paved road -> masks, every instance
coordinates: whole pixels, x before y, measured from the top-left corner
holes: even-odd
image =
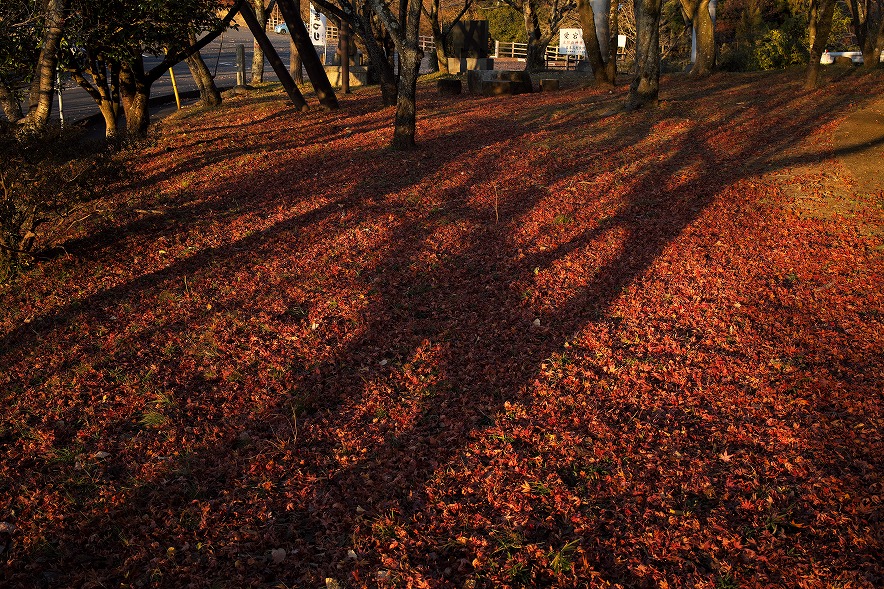
[[[229,29],[202,49],[201,54],[208,67],[214,73],[216,85],[221,88],[234,86],[236,82],[236,47],[240,44],[244,45],[246,68],[246,81],[250,80],[254,39],[253,35],[245,27],[238,30]],[[99,113],[97,106],[89,95],[72,81],[68,80],[63,82],[63,111],[66,124],[76,123]],[[160,118],[167,115],[175,109],[170,75],[167,73],[154,83],[151,90],[151,98],[168,97],[169,103],[150,106],[152,118]],[[196,91],[196,86],[185,63],[183,62],[173,67],[179,92]],[[284,62],[288,65],[290,59],[289,36],[276,34],[268,30],[268,37]],[[265,58],[265,81],[277,81],[278,79]],[[149,69],[160,62],[160,58],[152,56],[145,56],[145,68]],[[59,120],[58,102],[54,101],[52,119]],[[428,55],[421,67],[422,74],[430,71]],[[183,104],[196,101],[192,99],[190,101],[184,100]]]
[[[236,30],[230,29],[206,46],[201,53],[209,68],[216,75],[215,80],[218,87],[232,87],[236,81],[235,65],[236,45],[243,44],[245,49],[247,82],[250,77],[254,38],[248,30]],[[63,110],[66,123],[78,121],[99,113],[98,109],[91,97],[72,81],[68,80],[63,83]],[[174,69],[176,80],[180,92],[196,90],[196,86],[185,63],[181,62]],[[289,62],[289,36],[269,33],[269,38],[285,63]],[[151,93],[152,97],[172,95],[171,77],[167,74],[154,83]],[[270,81],[278,80],[269,64],[265,59],[265,80]],[[161,61],[159,57],[145,56],[145,67],[149,69]],[[55,120],[59,119],[58,103],[54,102],[52,115]],[[160,114],[162,107],[151,107],[152,114]]]

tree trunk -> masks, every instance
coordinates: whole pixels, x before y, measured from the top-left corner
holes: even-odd
[[[123,94],[123,100],[126,123],[126,129],[127,137],[132,138],[142,138],[146,137],[150,121],[150,116],[148,108],[149,92],[140,86],[132,95]]]
[[[535,0],[525,0],[523,7],[523,15],[527,37],[527,47],[526,64],[525,69],[531,73],[539,72],[545,70],[545,57],[546,45],[542,43],[542,32],[540,28],[539,16],[535,4]]]
[[[647,106],[655,107],[658,103],[660,67],[659,27],[662,0],[636,0],[636,51],[634,76],[626,102],[626,109],[632,111]]]
[[[92,79],[92,84],[85,78],[82,71],[78,68],[70,70],[73,79],[81,88],[85,90],[96,103],[104,119],[105,125],[105,137],[109,140],[115,139],[117,135],[117,119],[118,109],[114,103],[111,86],[107,75],[108,67],[104,60],[96,57],[92,53],[88,53],[88,67],[86,71]]]
[[[383,106],[392,106],[397,104],[398,94],[398,84],[396,75],[392,64],[389,58],[392,54],[392,49],[385,50],[377,40],[369,24],[368,29],[370,37],[370,41],[363,37],[367,54],[371,63],[374,67],[377,73],[381,90],[382,100]]]
[[[126,129],[127,135],[130,139],[146,137],[150,121],[150,115],[148,107],[151,85],[144,74],[143,60],[140,52],[131,63],[123,65],[120,74],[120,80],[121,100],[126,120]]]
[[[884,7],[880,2],[866,1],[861,4],[854,0],[848,0],[846,4],[850,13],[852,29],[863,55],[863,68],[868,70],[879,67],[881,51],[884,50]]]
[[[264,74],[264,62],[265,58],[263,50],[256,38],[253,44],[253,60],[251,70],[251,77],[250,84],[255,85],[263,82]],[[252,0],[252,4],[257,19],[260,26],[266,30],[267,16],[265,11],[264,0]]]
[[[619,8],[611,12],[609,7],[611,27],[610,28],[610,36],[608,48],[608,59],[606,63],[607,77],[611,82],[612,85],[616,85],[617,67],[617,62],[619,46]]]
[[[108,67],[103,59],[92,60],[92,75],[98,94],[98,107],[104,119],[106,129],[105,134],[106,140],[114,140],[117,136],[118,132],[117,125],[117,117],[119,110],[114,101],[112,87],[107,75],[108,71]]]
[[[350,24],[352,32],[362,39],[366,55],[380,82],[383,104],[388,107],[396,104],[398,90],[396,77],[391,60],[393,49],[392,40],[383,26],[376,26],[372,8],[369,0],[363,4],[361,10],[356,10],[353,4],[343,1],[340,6],[330,3],[326,0],[315,0],[316,5]],[[381,36],[385,42],[378,41]]]
[[[869,28],[865,47],[869,47],[869,51],[863,50],[864,66],[865,71],[877,68],[881,66],[881,55],[884,50],[884,14],[879,13],[878,16],[877,26]],[[884,11],[884,7],[882,7],[881,11]]]
[[[300,110],[307,110],[307,103],[276,51],[266,34],[259,24],[253,12],[248,4],[244,4],[240,12],[257,41],[262,45],[265,54],[292,102]],[[289,24],[290,31],[294,28]],[[282,4],[280,1],[280,9]]]
[[[689,75],[702,77],[709,75],[714,67],[716,51],[714,31],[714,19],[716,4],[715,0],[701,0],[697,3],[692,22],[693,34],[695,41],[695,51],[694,62]]]
[[[4,80],[0,80],[0,104],[6,117],[10,123],[15,123],[24,117],[20,103],[15,94],[6,83]]]
[[[47,0],[45,11],[45,31],[34,77],[30,90],[28,114],[18,122],[32,129],[39,130],[44,128],[50,116],[53,103],[58,55],[63,30],[64,18],[65,0]]]
[[[372,9],[389,32],[399,53],[399,83],[396,114],[394,122],[394,132],[390,147],[395,150],[405,150],[413,148],[415,144],[416,118],[416,85],[423,53],[419,46],[419,27],[422,8],[421,0],[400,0],[398,21],[384,0],[370,0]]]
[[[603,32],[597,29],[600,20],[593,7],[594,2],[590,0],[577,0],[577,8],[583,33],[583,38],[587,53],[587,57],[593,72],[596,83],[602,85],[613,85],[614,79],[609,77],[609,72],[604,57],[609,54],[601,46],[601,38],[605,38],[605,48],[609,46],[608,35],[609,26],[605,26]],[[607,14],[604,21],[608,21]],[[608,10],[611,5],[608,1]]]
[[[207,66],[202,58],[200,53],[198,52],[184,59],[198,88],[200,93],[200,104],[206,107],[214,107],[219,106],[222,102],[222,97]]]
[[[604,61],[606,61],[609,54],[610,34],[610,22],[611,0],[590,0],[592,6],[594,17],[594,29],[596,32],[596,37],[600,47],[600,51]]]
[[[437,71],[443,74],[448,74],[449,70],[447,60],[448,58],[445,45],[446,39],[441,30],[437,31],[434,27],[433,34],[435,49],[435,53],[437,64]]]
[[[121,111],[120,73],[121,69],[120,63],[113,59],[110,63],[110,79],[109,83],[110,87],[111,102],[115,119],[118,119]]]
[[[299,53],[293,37],[289,34],[289,54],[290,58],[289,65],[289,71],[295,83],[300,86],[304,84],[303,67],[303,63]],[[300,14],[300,0],[293,0],[292,2],[296,11]],[[270,3],[275,5],[275,0]]]
[[[805,81],[805,89],[811,89],[816,88],[820,66],[820,61],[831,32],[835,4],[835,0],[812,0],[810,10],[808,27],[810,52]]]
[[[290,35],[289,42],[290,59],[289,70],[290,74],[293,78],[296,84],[300,85],[304,84],[303,70],[303,66],[301,58],[293,39],[292,39]]]
[[[107,141],[112,141],[116,139],[117,135],[117,121],[116,110],[111,102],[107,101],[102,101],[98,106],[104,120],[106,130],[105,137]]]
[[[310,36],[302,19],[299,10],[295,6],[292,0],[278,0],[278,5],[287,25],[291,36],[295,43],[312,85],[321,105],[325,108],[331,110],[338,109],[339,105],[324,68],[314,50]],[[265,53],[270,53],[265,46]]]
[[[415,147],[416,119],[416,86],[420,65],[423,55],[422,51],[418,46],[415,38],[414,47],[407,47],[400,51],[400,68],[399,85],[393,137],[391,147],[395,150],[406,150]],[[419,0],[411,0],[411,1],[419,4]]]
[[[184,59],[198,88],[200,93],[200,104],[206,107],[218,107],[222,102],[222,97],[215,83],[210,71],[202,57],[199,51]],[[189,37],[190,44],[195,44],[197,40],[195,34],[191,33]],[[263,63],[263,52],[262,54],[262,65]]]

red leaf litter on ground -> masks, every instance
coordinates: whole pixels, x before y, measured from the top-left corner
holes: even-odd
[[[276,94],[232,99],[219,110],[178,115],[128,165],[134,174],[101,202],[101,213],[60,243],[66,252],[0,290],[0,535],[3,587],[879,587],[884,585],[882,505],[884,342],[882,286],[882,193],[859,192],[831,139],[843,117],[882,95],[881,76],[850,77],[806,93],[795,73],[664,78],[662,107],[652,112],[623,113],[624,90],[581,89],[504,98],[439,97],[422,85],[416,152],[388,152],[391,113],[373,89],[346,96],[342,112],[298,114]]]

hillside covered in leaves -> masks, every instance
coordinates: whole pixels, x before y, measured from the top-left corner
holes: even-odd
[[[0,581],[4,587],[699,587],[879,587],[884,585],[882,479],[884,410],[884,191],[859,190],[833,138],[843,118],[882,96],[884,77],[852,76],[803,92],[799,72],[663,79],[660,109],[624,113],[624,90],[578,89],[505,98],[437,97],[432,86],[421,86],[417,151],[401,154],[387,150],[391,113],[372,89],[344,97],[341,113],[297,113],[274,92],[235,98],[213,112],[186,111],[167,121],[151,144],[127,156],[128,179],[119,181],[57,245],[60,253],[0,289]]]

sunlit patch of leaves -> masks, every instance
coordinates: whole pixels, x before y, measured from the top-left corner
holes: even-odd
[[[167,416],[160,412],[155,410],[150,410],[143,413],[139,421],[142,426],[149,428],[159,428],[165,425],[168,421]]]
[[[549,566],[554,572],[559,574],[569,572],[572,570],[574,564],[572,559],[574,551],[580,543],[578,539],[567,543],[558,550],[553,550],[548,554]]]

